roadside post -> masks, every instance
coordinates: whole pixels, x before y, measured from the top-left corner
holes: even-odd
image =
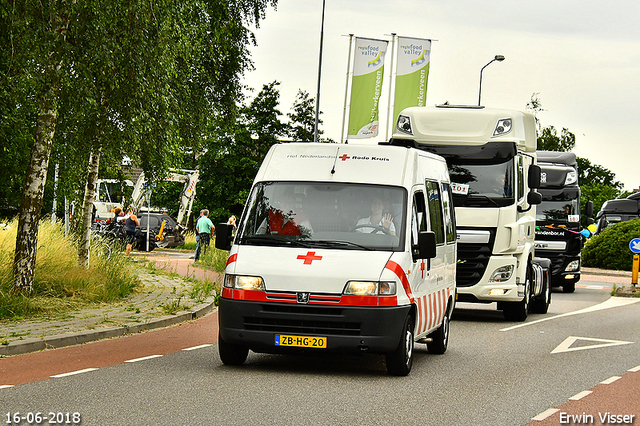
[[[635,287],[638,283],[638,278],[640,258],[640,238],[635,238],[630,241],[629,246],[630,250],[634,253],[633,259],[632,270],[632,285]]]

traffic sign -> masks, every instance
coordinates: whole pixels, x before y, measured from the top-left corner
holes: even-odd
[[[635,238],[631,240],[629,244],[629,247],[632,252],[636,254],[640,253],[640,238]]]

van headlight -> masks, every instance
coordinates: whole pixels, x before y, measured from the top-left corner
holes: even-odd
[[[233,275],[227,274],[224,279],[224,287],[228,288],[232,288],[246,290],[264,291],[265,290],[263,278],[256,276]]]
[[[513,265],[508,265],[496,269],[489,278],[489,282],[496,283],[504,282],[508,281],[511,277],[513,273],[514,267]]]
[[[370,296],[379,296],[396,295],[396,283],[393,281],[383,281],[379,282],[369,281],[349,281],[346,285],[343,294],[347,295]]]

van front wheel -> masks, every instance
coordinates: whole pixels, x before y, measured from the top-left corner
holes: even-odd
[[[219,332],[218,342],[219,350],[219,354],[222,361],[225,365],[242,365],[246,361],[248,354],[249,349],[246,347],[241,345],[231,344],[223,340],[223,339]]]
[[[403,326],[402,333],[398,346],[394,351],[386,355],[386,363],[389,374],[397,376],[407,376],[411,370],[413,357],[414,341],[414,330],[413,319],[411,315],[408,315]]]

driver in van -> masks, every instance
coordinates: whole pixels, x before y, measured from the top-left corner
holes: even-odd
[[[395,236],[395,227],[392,220],[392,215],[385,211],[385,206],[383,201],[379,196],[374,196],[371,203],[371,216],[358,220],[355,231],[365,233],[384,233]]]

